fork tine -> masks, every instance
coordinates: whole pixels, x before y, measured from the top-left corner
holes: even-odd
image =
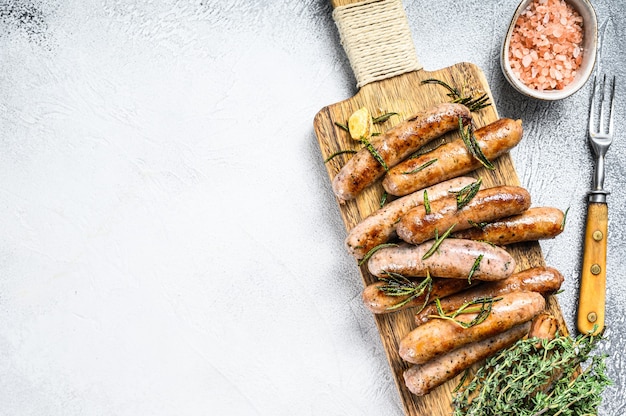
[[[588,127],[589,133],[590,135],[594,134],[595,120],[594,112],[595,106],[595,102],[596,88],[597,78],[598,77],[594,76],[594,80],[592,92],[591,97],[590,110],[588,123]]]
[[[609,123],[609,129],[608,133],[613,136],[614,124],[614,100],[615,90],[616,78],[617,77],[613,76],[610,100],[610,104]]]
[[[599,121],[598,131],[601,135],[605,132],[606,116],[605,112],[606,92],[606,73],[603,76],[601,87],[601,91]]]

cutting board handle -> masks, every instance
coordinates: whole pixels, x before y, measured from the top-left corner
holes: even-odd
[[[330,0],[333,8],[333,18],[338,28],[341,42],[345,50],[357,81],[357,89],[367,84],[410,72],[422,69],[416,54],[406,14],[401,0]]]

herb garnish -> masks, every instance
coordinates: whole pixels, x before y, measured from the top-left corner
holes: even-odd
[[[370,142],[370,141],[363,137],[362,142],[366,148],[367,148],[370,153],[379,163],[385,170],[386,171],[390,170],[388,166],[382,157]]]
[[[479,269],[480,265],[481,262],[484,256],[483,254],[480,254],[476,259],[469,273],[468,278],[468,283],[471,284],[471,279],[476,271]]]
[[[459,126],[460,134],[462,138],[464,143],[471,155],[475,158],[486,168],[490,170],[494,170],[495,166],[488,160],[480,148],[475,138],[472,123],[468,126],[467,130],[464,129],[463,122],[462,118],[460,116],[459,121]]]
[[[482,178],[479,178],[477,181],[467,185],[458,191],[449,191],[455,195],[456,195],[457,209],[458,210],[462,209],[465,206],[472,200],[479,190],[482,183]]]
[[[595,415],[602,398],[603,389],[612,383],[605,373],[605,355],[591,355],[592,351],[601,338],[588,334],[580,335],[575,338],[568,336],[558,336],[552,340],[534,338],[522,340],[488,360],[484,366],[478,370],[472,379],[459,388],[453,398],[454,416],[480,415],[485,416],[566,416]],[[588,361],[588,366],[581,372],[579,365]]]
[[[346,122],[346,124],[338,123],[340,122],[335,121],[334,124],[338,127],[344,130],[349,133],[349,129]]]
[[[428,214],[432,213],[431,212],[431,208],[427,190],[425,188],[423,195],[423,204],[425,209],[425,213]]]
[[[447,313],[442,309],[439,297],[435,299],[435,303],[438,315],[431,315],[428,317],[432,318],[448,320],[464,328],[469,328],[485,321],[490,314],[492,309],[493,303],[502,299],[501,297],[495,298],[489,296],[487,297],[479,298],[465,303],[455,311]],[[456,319],[460,314],[471,314],[477,314],[471,321],[467,322]]]
[[[433,244],[430,249],[426,252],[422,258],[422,260],[424,260],[432,256],[437,250],[442,243],[449,235],[452,231],[452,230],[456,225],[456,223],[451,226],[448,229],[441,237],[438,236],[438,232],[439,231],[435,230],[435,240]]]
[[[359,261],[358,265],[360,266],[364,264],[374,253],[381,249],[389,247],[397,247],[398,245],[399,244],[391,243],[384,243],[376,246],[369,250],[363,258]]]
[[[458,89],[451,86],[445,82],[437,79],[426,79],[422,81],[421,80],[421,84],[437,84],[442,86],[450,92],[446,95],[451,98],[453,103],[457,103],[462,104],[469,108],[471,112],[475,112],[483,108],[487,107],[491,105],[488,101],[489,99],[488,95],[485,93],[475,98],[470,96],[464,97],[463,95]]]
[[[563,219],[560,226],[560,230],[563,231],[565,227],[567,215],[569,210],[569,206],[565,211],[564,214]]]
[[[477,228],[481,230],[483,230],[486,225],[488,225],[488,223],[486,222],[476,223],[476,222],[472,220],[468,220],[468,225],[469,223],[472,227]]]
[[[385,205],[388,198],[388,194],[385,190],[381,196],[381,198],[379,204],[379,208],[381,208]]]
[[[429,272],[427,270],[427,276],[420,282],[415,282],[410,280],[401,274],[390,272],[385,272],[386,277],[380,277],[380,280],[387,282],[378,288],[382,292],[389,296],[407,297],[403,300],[387,308],[389,310],[393,310],[401,308],[416,298],[425,294],[424,303],[416,313],[421,312],[429,301],[430,294],[432,290],[432,279]]]
[[[434,158],[436,159],[432,159],[427,162],[426,162],[414,169],[410,171],[407,171],[401,173],[403,174],[412,174],[417,173],[426,168],[430,166],[438,161],[438,159]]]
[[[398,113],[392,112],[388,113],[386,113],[380,116],[376,117],[372,117],[372,122],[376,124],[378,124],[386,122],[390,117],[394,115],[398,115]]]
[[[335,157],[342,154],[353,154],[358,152],[355,150],[342,150],[332,154],[326,159],[325,159],[324,163],[327,163]]]

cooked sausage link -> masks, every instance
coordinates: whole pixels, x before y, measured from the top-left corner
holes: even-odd
[[[475,227],[454,233],[453,236],[459,238],[487,241],[499,245],[506,245],[520,242],[531,241],[553,238],[560,234],[563,230],[564,213],[560,209],[549,207],[533,207],[520,214],[505,218],[486,224],[480,228]]]
[[[428,394],[435,388],[456,376],[474,364],[495,354],[499,351],[510,346],[528,333],[531,323],[526,322],[494,336],[478,342],[469,344],[433,359],[421,365],[415,365],[406,370],[403,375],[407,388],[414,394],[420,396]]]
[[[448,312],[456,310],[466,303],[474,300],[491,296],[496,297],[506,293],[517,291],[527,291],[538,292],[544,294],[557,291],[561,286],[564,280],[563,276],[557,269],[550,267],[534,267],[514,274],[503,280],[484,283],[481,285],[453,295],[454,296],[441,297],[439,300],[442,310]],[[437,308],[432,304],[427,306],[415,316],[415,322],[420,325],[428,321],[430,316],[437,314]]]
[[[371,145],[389,168],[393,167],[425,144],[458,127],[459,117],[466,125],[470,119],[470,111],[463,105],[451,103],[444,103],[424,111],[408,119],[379,136],[371,139]],[[353,199],[364,189],[373,183],[385,173],[385,169],[376,159],[366,147],[356,153],[342,168],[332,181],[333,191],[341,203]]]
[[[462,139],[458,139],[441,146],[416,158],[406,160],[390,169],[385,176],[382,183],[385,190],[390,194],[398,196],[406,195],[418,189],[474,171],[482,166],[481,162],[470,154]],[[515,120],[504,118],[496,121],[475,131],[474,135],[477,143],[487,159],[493,160],[505,153],[517,145],[521,139],[523,131],[521,120]],[[416,172],[412,172],[432,160],[437,161]]]
[[[531,197],[527,190],[518,186],[498,186],[478,191],[474,197],[463,207],[459,210],[457,206],[457,202],[455,197],[439,199],[431,204],[431,213],[426,213],[424,206],[417,206],[406,213],[397,225],[397,234],[402,240],[414,244],[418,244],[433,238],[437,233],[442,234],[454,225],[453,231],[459,231],[467,229],[484,222],[491,222],[501,218],[519,214],[528,209],[531,204]]]
[[[424,202],[424,192],[427,192],[429,201],[434,201],[441,198],[450,196],[450,191],[457,191],[477,180],[470,177],[458,177],[413,193],[393,201],[371,214],[350,230],[345,242],[348,251],[358,259],[362,259],[371,249],[392,239],[395,235],[395,231],[398,220],[408,211]]]
[[[366,286],[362,293],[363,302],[368,309],[376,314],[383,314],[414,307],[421,307],[427,301],[437,298],[442,298],[459,292],[471,286],[475,286],[479,281],[470,282],[466,279],[457,279],[433,278],[431,292],[413,299],[401,307],[395,308],[393,307],[407,298],[405,297],[391,296],[382,291],[381,288],[387,282],[380,281]]]
[[[512,292],[501,296],[502,299],[493,303],[490,314],[483,322],[468,328],[463,327],[454,322],[442,319],[433,319],[414,329],[400,341],[399,354],[405,361],[416,364],[423,364],[434,358],[468,344],[486,339],[522,323],[529,321],[546,308],[545,298],[541,294],[534,292]],[[456,319],[464,319],[467,323],[474,318],[476,314],[461,314]]]
[[[375,252],[368,261],[368,270],[377,277],[384,277],[389,273],[397,273],[407,277],[424,277],[428,273],[434,277],[468,279],[479,256],[483,255],[471,278],[478,280],[499,280],[507,278],[514,272],[516,265],[514,258],[504,249],[482,242],[449,238],[442,241],[437,250],[429,257],[423,259],[424,255],[432,248],[434,242],[430,241],[419,245],[401,244],[396,247],[386,247]]]

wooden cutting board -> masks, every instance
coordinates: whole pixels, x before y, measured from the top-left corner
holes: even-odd
[[[492,105],[473,114],[473,121],[477,129],[499,118],[489,86],[481,69],[470,63],[462,62],[446,68],[432,71],[418,70],[363,85],[354,97],[322,108],[314,119],[314,127],[321,151],[321,157],[325,160],[334,153],[342,150],[359,148],[359,143],[351,139],[347,132],[336,126],[334,122],[345,123],[352,113],[362,107],[367,107],[374,117],[391,111],[400,114],[390,118],[387,122],[375,125],[376,130],[381,132],[416,113],[437,104],[450,101],[443,86],[429,84],[422,85],[420,81],[430,78],[438,79],[463,90],[467,94],[472,95],[484,92],[488,94]],[[416,326],[410,309],[390,314],[373,316],[376,322],[392,373],[407,416],[450,416],[452,391],[459,381],[460,375],[422,398],[414,395],[404,385],[403,372],[410,366],[399,357],[398,350],[400,340]],[[379,207],[383,190],[379,180],[360,194],[355,200],[339,205],[346,232]],[[510,154],[505,154],[493,162],[497,169],[493,171],[482,168],[474,172],[473,176],[483,178],[484,187],[506,184],[511,185],[520,185]],[[533,242],[513,245],[506,248],[517,261],[517,271],[545,264],[539,243]],[[341,154],[325,164],[331,181],[352,154]],[[548,301],[549,310],[559,319],[562,333],[569,334],[555,296],[549,296]],[[378,280],[367,271],[366,265],[359,267],[363,286],[373,283]],[[459,137],[457,132],[446,134],[441,140],[448,141]],[[351,2],[347,0],[336,0],[334,7]]]

